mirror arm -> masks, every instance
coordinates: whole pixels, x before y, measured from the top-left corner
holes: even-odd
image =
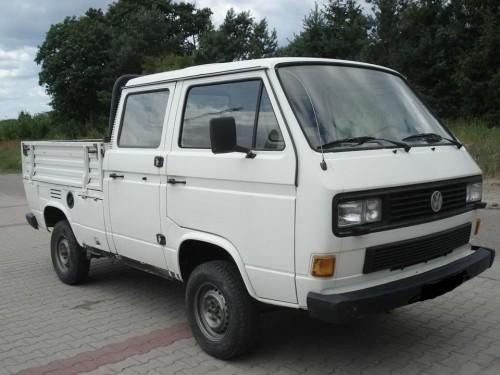
[[[252,150],[242,146],[236,145],[233,151],[237,152],[241,152],[246,154],[246,158],[254,159],[256,156],[256,155]]]

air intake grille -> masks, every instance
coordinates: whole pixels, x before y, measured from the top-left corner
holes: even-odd
[[[450,253],[455,249],[468,244],[471,231],[471,223],[456,228],[431,235],[410,240],[403,241],[391,244],[367,248],[366,253],[363,273],[369,273],[385,269],[399,269],[440,257]]]
[[[51,198],[57,199],[61,199],[61,190],[55,189],[50,189],[50,194]]]
[[[389,214],[388,216],[391,223],[397,223],[403,221],[411,220],[428,217],[434,214],[430,203],[433,192],[438,191],[442,193],[443,201],[440,213],[466,208],[466,183],[457,184],[434,187],[424,188],[402,192],[389,193],[387,198],[388,202]]]

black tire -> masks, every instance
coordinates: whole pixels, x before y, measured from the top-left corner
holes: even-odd
[[[87,277],[91,261],[87,258],[86,253],[82,247],[80,247],[74,235],[70,225],[67,221],[59,221],[55,226],[52,232],[51,241],[51,255],[53,266],[57,275],[62,282],[69,285],[74,285],[81,284]]]
[[[188,280],[186,290],[186,304],[188,320],[195,338],[204,351],[213,356],[220,359],[229,359],[241,355],[249,350],[256,342],[257,310],[255,302],[248,293],[236,266],[228,261],[212,261],[200,265],[193,271]]]

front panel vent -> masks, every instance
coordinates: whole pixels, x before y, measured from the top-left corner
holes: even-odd
[[[409,266],[434,259],[449,254],[454,250],[468,244],[471,231],[471,224],[469,223],[458,227],[431,235],[395,243],[372,247],[366,249],[366,254],[363,272],[364,274],[386,269],[402,269]]]

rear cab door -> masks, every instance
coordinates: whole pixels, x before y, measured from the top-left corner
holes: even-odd
[[[167,153],[165,147],[169,116],[174,94],[175,83],[159,84],[145,87],[127,88],[123,91],[110,149],[106,153],[104,176],[105,193],[108,201],[108,209],[106,217],[107,227],[111,234],[109,240],[117,253],[121,256],[161,268],[167,268],[163,248],[158,236],[162,233],[160,215],[160,188],[165,171]]]

